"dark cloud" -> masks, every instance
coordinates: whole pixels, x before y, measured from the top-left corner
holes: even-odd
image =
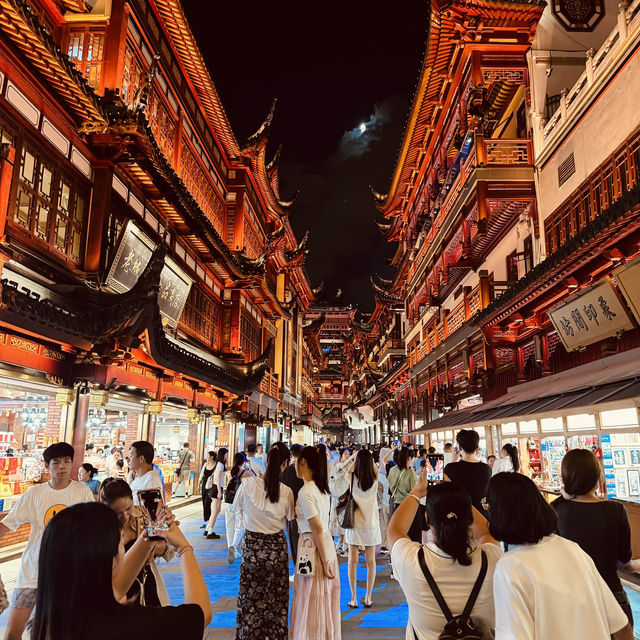
[[[391,276],[385,260],[396,250],[380,234],[374,222],[381,219],[369,190],[370,184],[383,193],[389,185],[424,52],[426,29],[427,4],[408,0],[395,0],[393,8],[378,12],[364,3],[327,0],[312,16],[297,2],[282,0],[276,3],[248,0],[241,3],[212,3],[199,0],[183,0],[186,13],[238,138],[242,140],[258,127],[275,96],[279,100],[270,138],[270,152],[281,142],[284,146],[280,169],[281,196],[287,198],[300,190],[290,218],[298,237],[310,230],[310,251],[306,267],[313,287],[324,281],[329,292],[342,288],[345,299],[367,309],[373,305],[369,276],[374,272]]]

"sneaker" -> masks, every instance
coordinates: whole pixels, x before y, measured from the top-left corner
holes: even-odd
[[[289,584],[292,585],[293,585],[294,581],[294,577],[296,577],[292,574],[290,575],[289,576]]]
[[[381,547],[380,550],[380,554],[383,555],[389,555],[389,550],[385,547]]]
[[[205,531],[205,534],[208,539],[220,539],[221,537],[220,535],[214,532],[212,532],[208,534],[207,535]]]
[[[200,528],[202,529],[206,529],[207,525],[205,522]]]
[[[348,558],[349,554],[348,555],[348,551],[343,549],[343,550],[340,551],[339,555],[343,558]]]
[[[233,545],[228,548],[228,564],[233,564],[234,560],[235,562],[235,556],[234,549]]]

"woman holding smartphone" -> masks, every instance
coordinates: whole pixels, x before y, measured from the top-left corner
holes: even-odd
[[[310,555],[315,565],[312,575],[304,575],[296,571],[294,581],[289,640],[305,640],[322,638],[324,640],[341,640],[340,585],[336,552],[329,530],[330,494],[328,485],[326,456],[314,447],[307,446],[301,452],[296,465],[296,473],[305,483],[299,492],[296,513],[300,535],[298,547],[297,561],[300,565],[303,556]],[[308,546],[315,547],[315,552],[308,553]]]
[[[208,539],[220,539],[221,536],[213,531],[217,518],[221,510],[223,497],[223,488],[225,476],[228,451],[226,448],[220,448],[217,453],[216,462],[213,473],[213,479],[211,515],[207,524],[204,534]]]
[[[139,507],[134,506],[132,492],[129,486],[124,480],[113,478],[108,478],[103,481],[99,496],[99,501],[111,508],[117,515],[119,523],[122,529],[122,536],[125,552],[129,551],[136,541],[143,535],[144,527],[143,518]],[[171,561],[175,555],[171,547],[164,540],[155,544],[153,554],[140,570],[131,586],[127,591],[126,603],[150,606],[168,606],[170,602],[166,587],[155,561],[155,557],[161,557],[167,562]]]
[[[95,502],[74,505],[59,512],[45,529],[40,550],[37,602],[31,640],[57,640],[71,638],[90,638],[94,640],[111,640],[114,635],[114,622],[127,631],[127,636],[138,638],[169,638],[178,637],[182,640],[202,640],[204,629],[210,622],[212,615],[209,595],[192,548],[174,521],[167,531],[158,531],[180,559],[185,604],[175,607],[146,607],[120,604],[114,594],[114,579],[123,572],[124,554],[120,524],[116,512],[103,504]],[[144,537],[132,571],[138,572],[157,543]],[[86,589],[87,571],[91,571],[91,589]]]
[[[246,468],[246,455],[242,452],[237,452],[234,457],[233,465],[227,476],[227,486],[224,499],[227,506],[225,508],[225,519],[226,535],[228,550],[228,563],[231,564],[235,561],[235,553],[243,536],[244,530],[242,526],[242,519],[236,517],[236,512],[232,507],[240,485],[244,478],[252,477],[251,471]]]

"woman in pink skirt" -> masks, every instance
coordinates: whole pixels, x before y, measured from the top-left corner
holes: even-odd
[[[326,456],[319,454],[314,447],[304,447],[296,463],[296,473],[305,482],[298,495],[296,514],[300,537],[298,547],[298,564],[304,564],[303,571],[309,567],[304,558],[309,556],[313,565],[313,575],[303,575],[296,567],[289,633],[289,640],[341,640],[340,587],[337,558],[333,541],[329,531],[330,495],[328,484]],[[315,554],[308,552],[315,545]]]

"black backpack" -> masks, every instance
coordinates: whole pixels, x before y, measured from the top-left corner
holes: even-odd
[[[482,562],[480,571],[464,609],[460,615],[453,617],[435,581],[426,564],[424,556],[424,551],[421,546],[418,553],[418,558],[421,569],[447,621],[446,625],[437,639],[442,640],[485,640],[486,636],[483,630],[477,629],[470,617],[472,611],[487,572],[488,564],[486,553],[482,550]],[[414,629],[414,638],[418,639]]]
[[[240,479],[244,474],[246,470],[242,470],[237,476],[233,476],[229,481],[226,488],[224,496],[224,501],[228,504],[232,504],[234,500],[237,491],[239,487]]]

